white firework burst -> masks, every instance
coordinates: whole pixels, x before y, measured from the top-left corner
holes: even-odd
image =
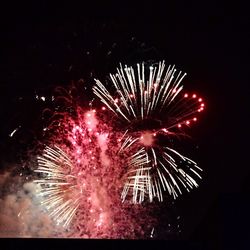
[[[34,171],[43,175],[43,178],[33,181],[41,186],[41,190],[38,195],[42,197],[41,205],[46,207],[45,208],[49,211],[49,215],[59,224],[63,224],[64,228],[68,226],[73,218],[78,207],[80,203],[80,197],[75,197],[74,192],[76,188],[75,176],[71,175],[71,171],[73,167],[71,161],[65,152],[57,146],[53,148],[46,146],[43,155],[38,157],[38,168]]]
[[[123,203],[128,195],[132,196],[132,203],[140,203],[144,201],[147,196],[151,203],[156,196],[159,201],[163,201],[163,191],[167,191],[175,200],[181,193],[183,188],[189,192],[194,187],[198,187],[198,184],[195,179],[197,177],[201,179],[201,175],[198,173],[203,170],[198,167],[196,162],[182,155],[174,149],[167,147],[162,147],[160,152],[158,148],[152,146],[147,148],[143,147],[140,149],[128,159],[128,170],[126,175],[127,177],[121,196]],[[131,137],[127,137],[124,141],[120,149],[119,154],[126,150],[138,141],[138,138],[132,139]]]
[[[197,117],[192,117],[194,113],[200,112],[205,108],[201,98],[197,98],[196,93],[190,96],[186,93],[182,95],[183,86],[181,83],[186,74],[181,72],[176,73],[175,65],[166,67],[164,61],[153,66],[145,67],[144,63],[138,64],[136,69],[128,66],[117,68],[117,74],[110,74],[111,83],[116,93],[112,93],[112,86],[109,91],[99,80],[95,80],[96,84],[93,88],[94,93],[108,109],[131,126],[126,131],[122,139],[123,141],[119,153],[123,152],[130,149],[136,144],[140,145],[140,136],[133,137],[134,132],[141,130],[132,126],[140,123],[146,127],[153,121],[157,121],[157,125],[155,128],[145,129],[140,132],[143,133],[147,130],[150,135],[154,135],[161,134],[165,135],[176,134],[169,131],[173,128],[181,128],[182,125],[189,125],[197,120]],[[198,185],[192,175],[201,178],[198,171],[202,171],[195,162],[177,152],[173,149],[168,147],[161,147],[159,151],[159,145],[155,145],[149,135],[149,141],[143,147],[137,146],[137,152],[128,159],[128,168],[127,177],[121,197],[123,202],[128,195],[132,196],[132,203],[141,203],[148,196],[151,202],[155,196],[159,201],[163,201],[163,191],[166,191],[175,198],[182,193],[180,185],[188,191]]]
[[[164,60],[163,62],[159,62],[157,66],[152,66],[145,68],[144,63],[140,64],[137,64],[137,71],[132,67],[127,67],[123,68],[121,64],[116,74],[110,74],[111,81],[115,89],[115,97],[99,80],[95,80],[96,84],[93,88],[94,94],[99,97],[102,102],[113,112],[119,117],[130,123],[136,120],[144,120],[148,118],[153,118],[161,115],[168,116],[168,120],[166,130],[176,125],[176,123],[183,121],[198,111],[194,107],[197,101],[196,94],[192,102],[186,102],[186,94],[177,100],[183,88],[182,81],[186,74],[180,71],[176,76],[176,71],[175,66],[168,65],[167,69]],[[163,116],[161,121],[164,122]]]

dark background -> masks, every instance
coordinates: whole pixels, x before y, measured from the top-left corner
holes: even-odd
[[[188,89],[197,90],[206,100],[207,108],[198,125],[189,131],[199,148],[193,157],[204,170],[204,178],[200,187],[189,195],[184,195],[179,205],[179,211],[182,217],[182,239],[197,240],[207,240],[213,242],[228,242],[228,237],[239,239],[249,236],[249,225],[242,224],[244,211],[249,204],[246,193],[249,189],[249,163],[246,159],[249,151],[248,141],[249,95],[249,17],[247,5],[240,2],[231,4],[223,2],[214,3],[201,1],[196,3],[186,1],[182,3],[160,2],[142,2],[137,4],[117,1],[116,4],[84,2],[80,6],[69,2],[55,5],[36,2],[32,4],[16,3],[5,4],[1,9],[0,44],[1,53],[0,77],[1,157],[2,161],[14,159],[13,147],[9,141],[8,135],[19,122],[33,123],[28,117],[37,117],[36,110],[30,104],[29,100],[34,96],[34,92],[58,84],[65,85],[73,79],[77,80],[82,77],[87,77],[87,72],[91,71],[94,75],[102,77],[106,73],[114,70],[117,63],[134,62],[138,59],[165,59],[167,64],[175,64],[178,68],[189,74],[184,82]],[[242,217],[236,219],[236,209]],[[24,107],[26,112],[20,112]],[[22,97],[21,103],[18,98]]]

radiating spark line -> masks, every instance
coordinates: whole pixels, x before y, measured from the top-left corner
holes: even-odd
[[[17,128],[12,131],[9,135],[9,137],[13,137],[13,136],[21,127],[22,126],[18,126]]]

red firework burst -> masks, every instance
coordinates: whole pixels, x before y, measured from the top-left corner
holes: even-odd
[[[203,111],[205,105],[202,99],[195,94],[182,93],[181,81],[185,75],[180,73],[175,77],[176,70],[171,65],[165,70],[165,63],[161,62],[156,66],[151,66],[147,68],[142,64],[137,64],[137,71],[132,67],[128,67],[117,69],[117,74],[110,75],[112,86],[109,91],[98,79],[92,90],[104,105],[100,108],[90,108],[82,107],[77,104],[66,112],[57,112],[50,126],[45,129],[53,132],[43,154],[38,157],[38,168],[36,172],[42,173],[42,178],[35,181],[41,188],[42,204],[57,223],[71,229],[67,234],[77,237],[106,238],[133,238],[142,237],[155,224],[155,219],[147,213],[150,209],[154,200],[163,201],[167,193],[175,198],[182,193],[183,188],[188,191],[198,185],[195,178],[200,178],[200,169],[195,162],[169,147],[168,140],[174,135],[178,134],[184,126],[188,126],[197,121],[197,113]]]

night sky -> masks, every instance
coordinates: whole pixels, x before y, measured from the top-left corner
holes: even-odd
[[[25,4],[12,5],[2,7],[0,33],[1,31],[0,106],[1,119],[0,134],[1,163],[17,160],[19,147],[9,140],[8,134],[22,121],[27,127],[36,125],[32,118],[37,117],[36,108],[31,106],[29,100],[35,92],[44,91],[55,85],[66,85],[72,80],[89,77],[88,72],[92,72],[93,75],[102,77],[107,73],[115,70],[117,63],[133,63],[139,60],[151,60],[165,59],[167,64],[175,64],[178,69],[185,71],[188,75],[184,81],[184,86],[201,94],[206,100],[206,109],[198,124],[187,132],[193,137],[193,143],[199,147],[192,151],[194,158],[204,170],[203,179],[199,188],[188,195],[184,195],[178,203],[178,211],[182,216],[182,239],[197,240],[226,241],[227,237],[245,238],[249,237],[249,229],[241,221],[245,219],[243,215],[249,205],[246,194],[249,189],[249,161],[244,160],[248,154],[249,86],[249,15],[246,6],[200,1],[194,5],[188,2],[180,4],[166,3],[153,3],[129,4],[125,1],[109,4],[104,3],[89,6],[84,4],[76,6],[69,2],[53,6],[36,2],[31,5]],[[24,144],[29,142],[30,138],[23,138],[19,135]],[[232,219],[238,211],[238,219]],[[20,102],[20,96],[25,100]]]

